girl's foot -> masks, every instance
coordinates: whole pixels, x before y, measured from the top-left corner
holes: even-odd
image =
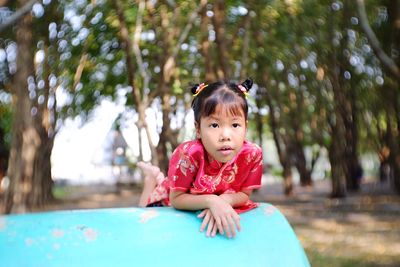
[[[156,188],[157,184],[157,179],[163,173],[161,173],[159,168],[149,163],[142,162],[138,162],[137,165],[142,171],[144,174],[144,180],[143,189],[139,202],[139,207],[146,207],[149,198],[154,189]]]
[[[141,161],[137,163],[137,166],[141,169],[144,174],[145,178],[148,177],[153,177],[154,179],[154,181],[159,174],[160,173],[160,169],[157,167],[152,165],[152,164]]]

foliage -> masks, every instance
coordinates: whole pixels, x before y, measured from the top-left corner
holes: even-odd
[[[388,112],[387,106],[400,102],[399,91],[393,90],[398,84],[385,74],[360,27],[354,1],[316,0],[281,1],[277,0],[247,1],[209,1],[198,15],[194,13],[203,1],[144,1],[146,5],[142,13],[139,7],[140,1],[120,1],[130,41],[132,56],[128,56],[122,39],[121,22],[113,1],[68,0],[60,1],[53,0],[37,4],[42,8],[42,13],[34,15],[35,41],[31,52],[37,56],[43,51],[47,59],[40,64],[49,64],[50,73],[44,73],[45,67],[38,63],[35,83],[50,83],[53,91],[63,102],[49,96],[49,102],[56,106],[52,115],[60,126],[65,118],[79,116],[83,123],[93,109],[105,99],[116,101],[125,100],[125,111],[132,110],[139,114],[139,108],[133,97],[133,92],[139,92],[139,101],[156,110],[162,119],[158,120],[157,131],[161,135],[169,131],[177,137],[183,123],[182,115],[190,108],[191,96],[187,89],[193,84],[203,81],[208,77],[231,80],[237,82],[248,76],[254,78],[255,84],[249,99],[252,112],[249,117],[249,139],[262,141],[264,137],[276,138],[275,142],[285,150],[291,160],[296,162],[288,148],[295,142],[298,149],[328,147],[332,144],[333,126],[338,119],[334,107],[345,106],[354,98],[355,120],[348,120],[358,131],[357,146],[359,153],[377,152],[385,145],[384,136],[390,122],[396,123],[396,114]],[[11,91],[16,67],[16,25],[3,34],[0,40],[0,94]],[[365,2],[370,23],[381,41],[390,35],[391,26],[388,17],[389,11],[382,1],[370,0]],[[11,110],[5,103],[0,112],[0,127],[10,132]],[[335,99],[332,74],[339,71],[339,79],[345,96],[344,100]],[[332,58],[338,59],[339,70],[333,70]],[[133,68],[131,81],[127,65],[131,60]],[[36,89],[35,102],[44,92]],[[391,42],[382,42],[383,48],[387,51]],[[181,40],[184,29],[188,29],[188,35]],[[11,1],[10,11],[16,9],[15,3]],[[140,30],[139,39],[135,40],[136,30]],[[132,52],[137,43],[137,54]],[[192,13],[196,19],[190,21]]]
[[[0,101],[0,129],[5,133],[4,140],[0,141],[8,148],[10,147],[11,141],[11,130],[12,116],[12,112],[11,107],[9,104],[1,103]]]

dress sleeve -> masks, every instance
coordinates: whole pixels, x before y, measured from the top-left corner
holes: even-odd
[[[189,191],[195,178],[198,168],[198,162],[193,159],[188,150],[185,149],[185,147],[178,147],[174,152],[171,157],[169,166],[168,177],[170,180],[170,189],[175,190],[187,192]]]
[[[253,159],[249,165],[248,167],[249,169],[248,177],[245,179],[241,186],[241,189],[256,189],[261,187],[261,181],[263,170],[263,161],[262,150],[258,149],[253,152]]]

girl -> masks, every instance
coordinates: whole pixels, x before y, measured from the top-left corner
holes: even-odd
[[[245,140],[247,125],[248,106],[246,100],[247,92],[252,87],[253,81],[249,79],[238,85],[232,83],[218,82],[207,85],[201,84],[192,88],[193,95],[192,108],[194,112],[196,133],[196,140],[185,142],[179,145],[173,153],[169,165],[168,176],[165,178],[158,168],[147,163],[141,162],[137,164],[145,174],[143,191],[139,203],[140,207],[159,206],[172,206],[177,209],[188,210],[204,210],[197,216],[204,219],[199,230],[202,231],[207,228],[206,236],[215,236],[217,232],[230,238],[236,236],[236,229],[240,232],[240,218],[238,214],[257,207],[249,198],[253,189],[261,187],[262,165],[262,151],[258,146]]]

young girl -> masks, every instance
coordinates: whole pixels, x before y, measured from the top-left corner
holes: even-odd
[[[147,163],[141,162],[137,164],[145,174],[143,191],[138,205],[142,207],[157,206],[172,206],[177,209],[188,210],[203,210],[197,217],[204,218],[199,231],[203,231],[207,227],[206,236],[215,236],[217,232],[230,238],[236,236],[236,229],[240,231],[240,218],[238,214],[257,207],[249,198],[253,189],[261,187],[262,165],[262,150],[256,145],[245,140],[247,125],[248,106],[246,99],[247,93],[253,84],[252,80],[248,79],[240,85],[231,83],[217,82],[207,85],[201,84],[192,88],[193,95],[192,108],[194,112],[196,133],[196,140],[185,142],[179,145],[173,153],[169,165],[168,177],[164,177],[158,168]]]

